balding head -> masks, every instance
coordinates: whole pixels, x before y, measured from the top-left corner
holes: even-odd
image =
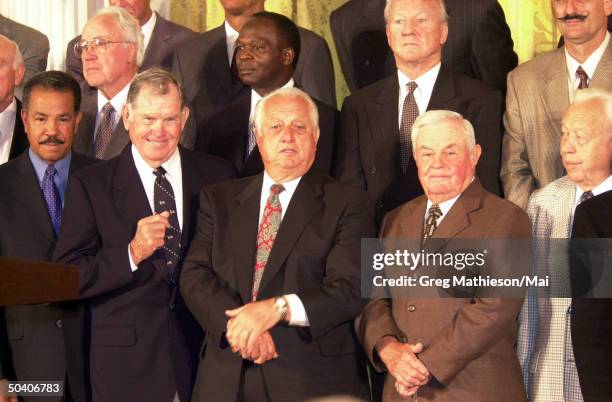
[[[4,111],[12,101],[14,96],[14,89],[22,83],[25,70],[23,62],[23,58],[18,46],[14,41],[0,34],[0,112]]]

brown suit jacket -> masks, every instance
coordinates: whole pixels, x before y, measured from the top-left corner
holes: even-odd
[[[425,348],[419,357],[432,374],[432,380],[418,390],[418,401],[460,401],[479,402],[526,401],[525,393],[520,367],[513,348],[517,334],[516,319],[522,305],[523,299],[482,298],[478,288],[472,298],[438,298],[416,299],[412,298],[374,299],[366,307],[356,322],[356,330],[370,360],[378,371],[387,370],[375,351],[375,345],[383,336],[392,335],[398,338],[418,338]],[[461,195],[433,234],[433,238],[444,239],[445,247],[449,248],[461,238],[497,239],[502,238],[530,238],[530,224],[527,215],[514,205],[489,193],[475,180]],[[392,211],[385,217],[381,231],[381,238],[420,239],[427,199],[422,195]],[[383,395],[383,402],[405,401],[396,391],[394,378],[387,374]]]

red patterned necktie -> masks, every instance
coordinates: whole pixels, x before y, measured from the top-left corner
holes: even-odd
[[[280,225],[282,214],[282,206],[279,200],[279,195],[285,188],[279,184],[273,184],[270,188],[270,195],[266,203],[261,223],[260,224],[257,239],[257,248],[254,270],[252,296],[252,301],[256,300],[262,277]]]

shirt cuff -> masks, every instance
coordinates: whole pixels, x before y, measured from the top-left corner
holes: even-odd
[[[295,326],[300,326],[305,327],[310,325],[304,306],[299,297],[295,294],[289,294],[284,296],[288,303],[291,315],[291,318],[288,325]]]
[[[128,242],[128,256],[131,269],[132,272],[135,272],[138,268],[138,267],[134,262],[131,255],[130,249],[130,245]]]

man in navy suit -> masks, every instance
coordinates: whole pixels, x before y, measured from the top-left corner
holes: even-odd
[[[138,74],[131,84],[123,117],[131,142],[119,156],[86,169],[73,176],[66,195],[66,213],[55,254],[56,261],[78,266],[81,297],[91,302],[91,375],[93,402],[142,401],[155,402],[190,401],[198,354],[202,345],[202,331],[186,308],[177,285],[181,272],[182,261],[194,233],[198,192],[202,186],[231,178],[234,172],[225,161],[187,150],[178,145],[189,112],[183,101],[182,90],[172,75],[164,70],[155,68]]]

